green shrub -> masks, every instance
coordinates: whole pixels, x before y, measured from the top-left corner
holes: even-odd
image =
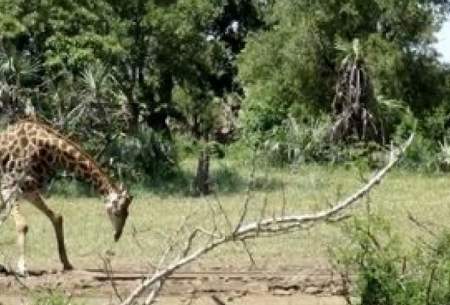
[[[392,233],[391,225],[379,216],[370,215],[367,219],[358,218],[343,228],[348,240],[332,250],[335,267],[345,274],[353,273],[357,275],[355,285],[354,296],[358,304],[369,305],[441,305],[450,303],[450,232],[443,232],[424,243],[417,243],[412,250],[406,251],[405,242],[399,235]]]
[[[330,159],[329,155],[333,154],[333,148],[330,144],[328,132],[329,134],[330,123],[328,117],[325,116],[318,119],[307,118],[300,122],[292,117],[283,122],[280,126],[276,127],[266,134],[264,142],[260,143],[259,147],[268,160],[270,164],[279,166],[289,164],[298,164],[308,162],[324,161]]]
[[[437,150],[438,144],[433,142],[429,139],[424,137],[421,133],[416,133],[414,140],[406,152],[403,159],[400,161],[400,165],[405,168],[409,169],[418,170],[423,170],[433,172],[437,170]]]
[[[441,142],[445,139],[450,139],[450,110],[448,105],[444,104],[438,107],[437,107],[428,113],[423,117],[422,129],[424,136],[436,143]]]
[[[443,143],[439,143],[439,150],[437,154],[436,161],[439,168],[442,172],[449,172],[450,170],[450,146],[447,142],[445,138]]]
[[[240,174],[237,170],[230,166],[223,164],[219,164],[218,168],[212,171],[211,176],[213,177],[215,188],[218,191],[222,193],[241,191],[245,189],[247,185],[247,183]]]
[[[169,138],[146,127],[141,127],[135,135],[124,135],[117,138],[106,150],[103,158],[109,162],[119,179],[136,183],[144,181],[147,179],[164,178],[168,178],[174,175],[176,168],[177,158],[173,143]]]
[[[384,166],[386,159],[386,148],[375,142],[371,141],[367,142],[355,140],[348,142],[332,142],[330,136],[330,119],[325,116],[319,119],[309,119],[299,122],[292,118],[286,121],[279,127],[274,129],[266,138],[265,142],[259,145],[260,154],[273,166],[284,166],[286,165],[295,166],[306,163],[318,163],[341,164],[351,162],[364,163],[372,168]]]

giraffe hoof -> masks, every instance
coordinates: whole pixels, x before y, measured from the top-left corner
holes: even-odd
[[[17,270],[15,273],[16,276],[23,278],[25,278],[29,276],[29,272],[26,270]]]
[[[9,269],[4,266],[5,265],[0,264],[0,273],[2,273],[7,274],[11,272]]]
[[[72,265],[70,264],[66,264],[68,265],[64,265],[63,268],[63,272],[70,271],[74,269]]]
[[[17,276],[22,277],[28,277],[29,275],[29,273],[26,267],[25,268],[25,264],[23,262],[18,264],[17,269],[15,273]]]

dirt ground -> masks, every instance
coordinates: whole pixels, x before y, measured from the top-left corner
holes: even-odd
[[[186,271],[177,273],[170,277],[161,293],[160,304],[207,305],[239,304],[246,305],[264,305],[268,304],[281,305],[342,305],[346,303],[342,296],[344,289],[341,276],[327,269],[302,268],[267,272],[263,270],[240,271],[211,268],[206,271]],[[29,304],[30,296],[37,291],[57,291],[69,296],[83,304],[110,304],[118,302],[112,286],[112,281],[117,288],[119,294],[125,296],[145,278],[145,273],[131,267],[114,271],[112,275],[98,269],[78,270],[66,273],[42,271],[32,271],[29,277],[22,279],[10,274],[0,274],[0,305]]]

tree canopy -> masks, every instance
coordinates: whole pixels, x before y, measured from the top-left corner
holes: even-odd
[[[33,108],[38,114],[73,133],[86,138],[95,131],[94,143],[110,144],[126,136],[138,140],[144,134],[153,133],[171,142],[177,134],[183,134],[198,142],[218,141],[227,143],[245,138],[257,142],[265,139],[265,134],[285,130],[287,119],[303,123],[326,117],[333,119],[333,107],[341,75],[340,70],[354,50],[350,46],[357,40],[363,65],[358,68],[370,80],[371,96],[379,109],[370,113],[383,116],[383,128],[389,131],[388,138],[395,135],[399,121],[394,110],[385,110],[386,100],[410,109],[413,115],[421,121],[426,134],[431,128],[429,117],[449,110],[449,67],[439,62],[434,46],[435,36],[450,10],[450,2],[443,0],[322,0],[132,0],[128,1],[0,0],[0,81],[20,107],[9,107],[2,101],[2,114]],[[439,135],[446,135],[447,124],[444,114]],[[165,155],[163,145],[151,147]]]

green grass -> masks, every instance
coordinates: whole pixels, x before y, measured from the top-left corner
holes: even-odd
[[[113,265],[118,266],[136,265],[136,269],[156,262],[167,244],[167,238],[173,235],[183,221],[184,217],[195,212],[186,225],[192,226],[212,227],[211,207],[217,211],[218,206],[215,197],[196,198],[185,195],[190,185],[173,185],[174,191],[149,191],[141,187],[134,189],[135,198],[130,211],[130,216],[122,239],[117,243],[113,242],[112,229],[103,207],[102,200],[98,198],[53,196],[47,200],[50,206],[65,216],[65,234],[69,257],[77,268],[103,267],[101,257],[108,250],[114,251]],[[322,208],[362,186],[359,170],[353,167],[331,167],[310,165],[291,170],[259,167],[255,174],[256,179],[251,194],[249,219],[258,219],[263,202],[267,201],[266,217],[281,213],[284,197],[286,202],[286,213],[301,213]],[[385,216],[393,222],[393,228],[405,236],[410,243],[414,243],[419,230],[407,219],[407,212],[413,213],[418,219],[432,222],[439,226],[446,226],[450,217],[450,178],[444,175],[428,175],[398,170],[391,173],[371,195],[371,208]],[[326,263],[328,247],[341,241],[342,237],[336,225],[323,224],[309,230],[279,237],[248,242],[259,267],[274,269],[283,266],[319,264]],[[27,258],[30,268],[60,268],[52,227],[42,214],[29,205],[24,203],[23,212],[29,223]],[[236,219],[246,195],[246,185],[249,181],[251,165],[233,162],[215,161],[213,171],[218,178],[218,198],[233,223]],[[237,243],[216,250],[197,263],[201,267],[217,266],[222,267],[245,268],[249,266],[249,260],[241,244]],[[0,229],[0,262],[13,263],[17,254],[12,217]],[[182,166],[185,173],[193,172],[196,163],[187,160]],[[352,211],[357,214],[365,211],[364,205],[360,204]],[[217,220],[223,230],[227,229],[227,222]],[[364,176],[368,177],[369,173],[365,171]]]
[[[84,303],[79,303],[81,302],[74,301],[69,297],[66,296],[62,294],[48,292],[48,293],[37,294],[37,295],[32,298],[33,299],[31,303],[33,305],[84,305]]]

